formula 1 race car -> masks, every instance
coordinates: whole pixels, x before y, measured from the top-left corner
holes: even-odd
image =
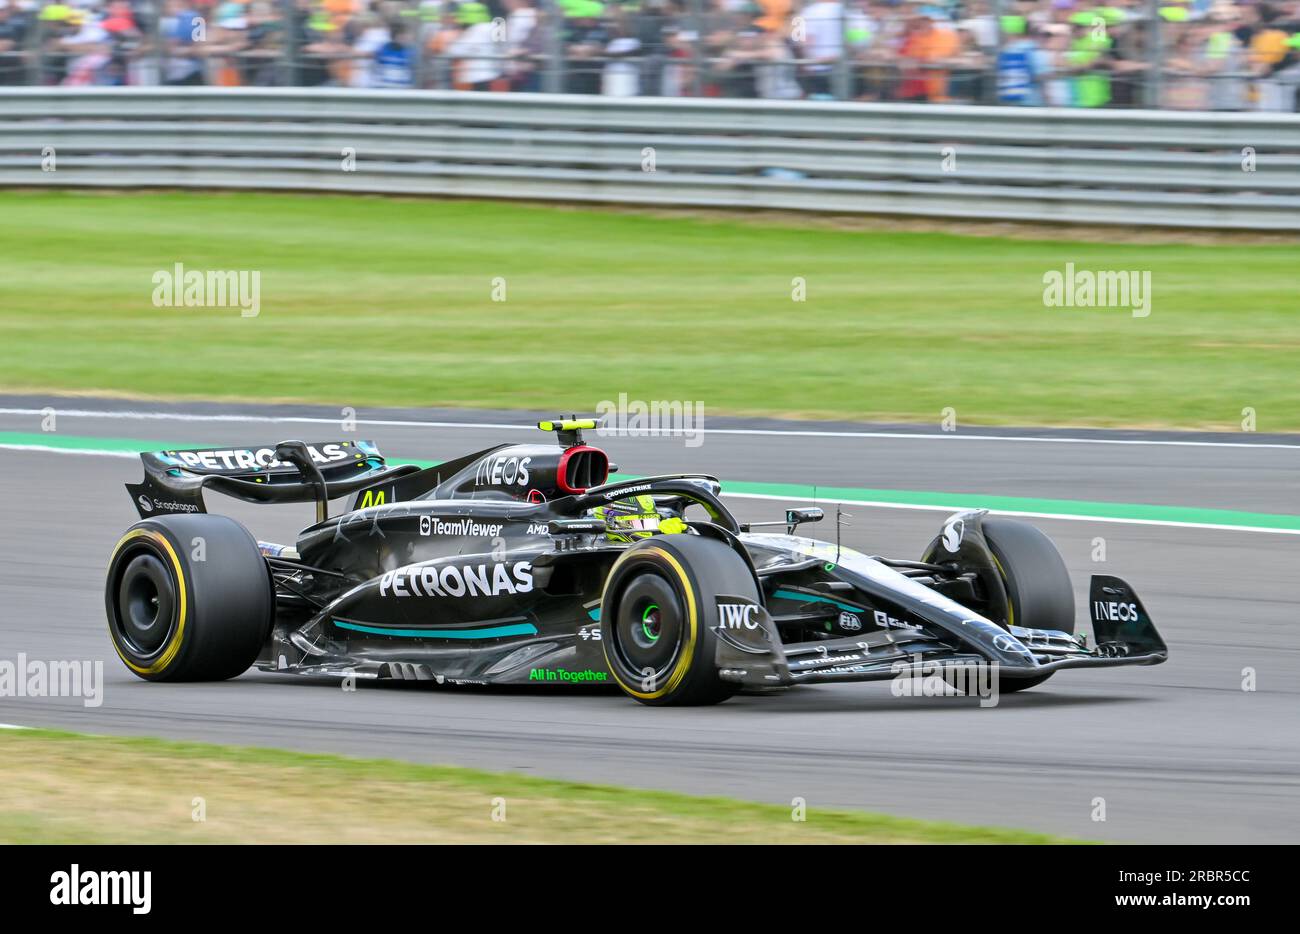
[[[1031,525],[970,510],[951,517],[919,560],[877,557],[795,534],[799,526],[823,518],[818,508],[789,509],[778,533],[761,533],[739,523],[720,499],[721,484],[709,475],[672,475],[609,481],[609,458],[580,435],[594,420],[541,422],[557,443],[500,445],[428,468],[389,465],[369,441],[143,453],[145,480],[127,486],[142,517],[115,546],[106,576],[106,605],[111,639],[124,664],[143,679],[165,681],[227,679],[250,668],[298,674],[482,684],[613,684],[645,704],[710,704],[737,693],[825,682],[889,679],[941,666],[981,664],[997,671],[1003,693],[1038,685],[1061,668],[1160,664],[1168,652],[1133,588],[1115,576],[1093,576],[1089,604],[1095,644],[1075,633],[1074,589],[1053,542]],[[316,502],[317,519],[292,546],[260,542],[231,518],[205,513],[205,488],[256,503]],[[329,501],[351,496],[351,509],[329,516]]]

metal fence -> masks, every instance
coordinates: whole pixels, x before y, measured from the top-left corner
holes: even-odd
[[[0,88],[0,185],[59,187],[190,187],[381,193],[1064,222],[1276,230],[1300,230],[1300,116],[795,102],[791,103],[652,98],[618,99],[569,95],[279,89],[62,89]]]
[[[164,3],[159,0],[79,0],[74,4],[0,1],[0,85],[68,86],[179,85],[387,88],[603,94],[609,96],[667,96],[1042,105],[1066,107],[1295,112],[1300,81],[1300,38],[1294,16],[1275,3],[1139,0],[1090,8],[1039,0],[945,0],[924,4],[884,4],[866,0],[768,0],[723,4],[707,0],[462,0],[331,3],[324,0],[254,0],[250,3]],[[1261,34],[1277,42],[1254,44]]]

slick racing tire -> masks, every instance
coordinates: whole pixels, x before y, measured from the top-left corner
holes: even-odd
[[[715,665],[719,597],[739,598],[761,604],[755,577],[743,558],[722,541],[698,535],[660,535],[636,543],[618,558],[607,577],[601,603],[602,644],[609,672],[624,692],[643,704],[659,706],[699,706],[719,703],[735,694],[739,686],[721,680]]]
[[[116,545],[108,566],[105,594],[110,639],[124,664],[139,677],[154,681],[208,681],[229,679],[247,670],[256,659],[270,631],[274,608],[273,587],[268,567],[249,531],[235,521],[222,515],[164,515],[135,523]]]
[[[1033,525],[1012,519],[985,517],[982,528],[1007,592],[1009,603],[1007,625],[1029,626],[1036,629],[1052,629],[1073,633],[1075,624],[1075,607],[1073,587],[1065,564],[1057,548],[1048,536]],[[1034,687],[1051,677],[1049,673],[1037,677],[1024,679],[1002,678],[998,689],[1006,694]]]

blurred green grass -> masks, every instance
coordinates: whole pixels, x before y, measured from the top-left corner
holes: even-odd
[[[0,390],[123,394],[147,397],[307,401],[343,405],[434,405],[587,411],[625,391],[631,398],[701,400],[707,412],[937,422],[948,405],[963,423],[1239,428],[1243,406],[1257,409],[1259,431],[1300,430],[1295,388],[1300,332],[1294,284],[1300,249],[1290,245],[1144,245],[982,238],[952,234],[864,232],[500,203],[267,194],[0,192],[0,336],[8,350]],[[1136,319],[1123,309],[1048,309],[1042,304],[1042,275],[1069,262],[1080,269],[1151,270],[1154,296],[1151,317]],[[189,269],[260,270],[262,312],[251,320],[234,310],[154,308],[152,275],[179,262]],[[807,301],[791,301],[793,278],[807,280]],[[507,302],[492,302],[493,279],[505,279]]]
[[[791,807],[677,793],[572,782],[454,767],[144,738],[126,738],[25,730],[0,732],[0,843],[480,843],[484,842],[709,843],[808,843],[1059,844],[1083,842],[1021,830],[977,827],[808,805],[804,821],[793,821]],[[197,797],[206,801],[206,820],[192,820]],[[495,801],[506,801],[505,820],[493,820]]]

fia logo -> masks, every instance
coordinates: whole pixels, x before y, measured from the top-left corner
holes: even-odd
[[[847,612],[841,612],[839,619],[839,627],[844,630],[849,631],[860,631],[862,627],[862,623],[860,617],[854,614]]]

